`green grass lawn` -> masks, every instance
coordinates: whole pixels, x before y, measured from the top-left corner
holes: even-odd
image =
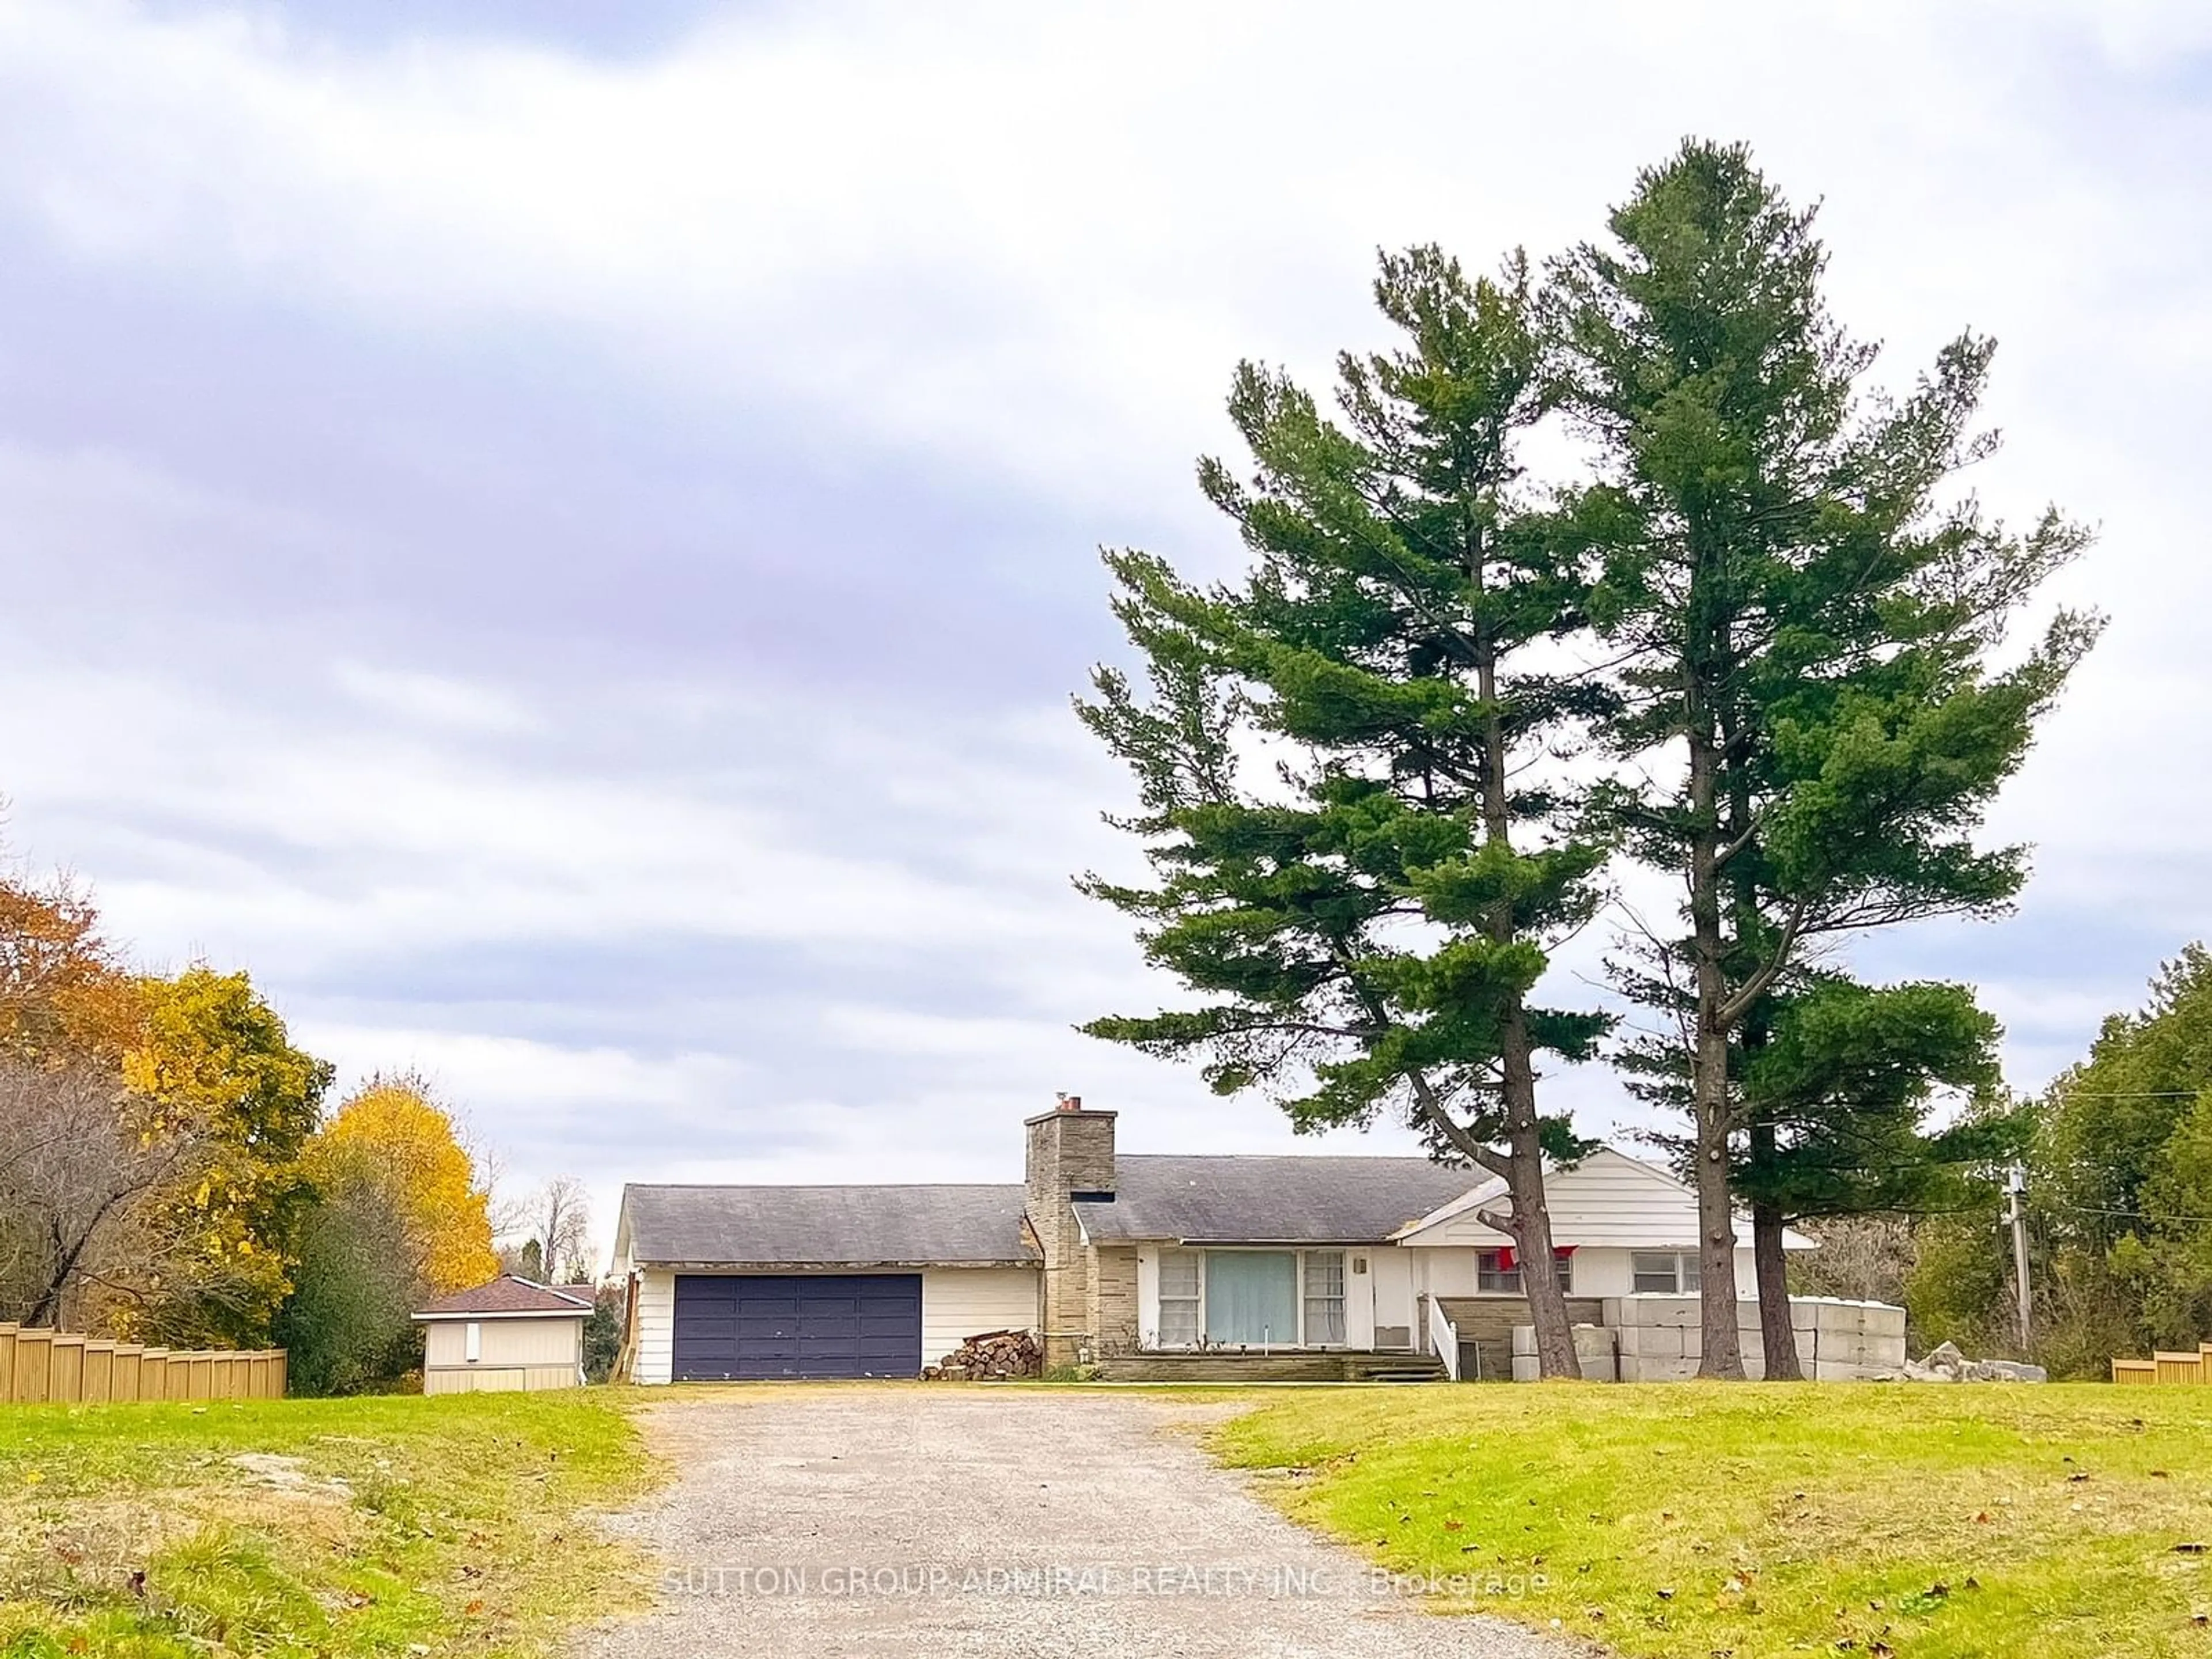
[[[643,1603],[648,1578],[640,1557],[598,1536],[580,1512],[621,1504],[651,1482],[654,1470],[616,1393],[579,1393],[0,1408],[0,1656],[39,1659],[88,1653],[166,1659],[227,1655],[536,1655],[574,1622]],[[283,1461],[247,1467],[233,1460],[257,1454]]]
[[[1263,1483],[1291,1516],[1347,1540],[1382,1566],[1438,1583],[1438,1607],[1484,1611],[1603,1643],[1637,1659],[1750,1659],[1817,1652],[1939,1659],[2034,1654],[2073,1659],[2211,1656],[2212,1388],[1682,1385],[1369,1389],[1285,1394],[1218,1430],[1215,1449],[1231,1464],[1275,1473]]]

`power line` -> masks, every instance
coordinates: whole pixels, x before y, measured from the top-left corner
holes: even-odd
[[[2062,1088],[2058,1091],[2069,1099],[2095,1099],[2115,1100],[2164,1098],[2195,1098],[2209,1091],[2201,1089],[2131,1091],[2084,1091]]]
[[[2043,1207],[2109,1218],[2142,1220],[2158,1224],[2181,1223],[2197,1224],[2212,1224],[2212,1217],[2198,1216],[2159,1215],[2145,1212],[2057,1203],[2046,1202]]]

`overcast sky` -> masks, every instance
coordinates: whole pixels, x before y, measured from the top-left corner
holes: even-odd
[[[1221,400],[1240,356],[1284,362],[1319,384],[1337,347],[1381,342],[1366,292],[1376,248],[1437,240],[1477,266],[1600,234],[1604,210],[1686,133],[1747,141],[1793,197],[1823,200],[1836,306],[1900,384],[1965,325],[2002,341],[1990,413],[2008,440],[1976,487],[2015,518],[2055,498],[2102,532],[2063,589],[2113,622],[1997,816],[1996,833],[2039,843],[2038,875],[2012,921],[1917,930],[1863,957],[1870,970],[1974,979],[2006,1024],[2012,1081],[2040,1084],[2212,917],[2206,558],[2198,508],[2212,339],[2212,11],[2199,5],[908,5],[389,0],[245,7],[0,0],[0,771],[13,854],[92,880],[114,929],[151,964],[242,966],[341,1073],[420,1066],[464,1109],[518,1186],[564,1170],[592,1180],[605,1236],[622,1179],[1018,1179],[1018,1119],[1065,1089],[1121,1109],[1125,1150],[1263,1150],[1297,1145],[1266,1102],[1216,1102],[1186,1073],[1075,1036],[1074,1021],[1158,1003],[1121,920],[1072,893],[1069,873],[1131,859],[1098,818],[1126,790],[1066,710],[1091,663],[1116,653],[1097,547],[1140,544],[1199,572],[1233,568],[1239,549],[1192,486],[1192,461],[1229,443]],[[1594,1133],[1633,1119],[1597,1067],[1557,1080]]]

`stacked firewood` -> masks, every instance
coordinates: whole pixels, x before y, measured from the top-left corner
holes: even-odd
[[[1042,1373],[1042,1352],[1034,1336],[1028,1331],[1000,1330],[969,1336],[940,1364],[925,1367],[921,1375],[928,1380],[953,1380],[1006,1379],[1035,1377]]]

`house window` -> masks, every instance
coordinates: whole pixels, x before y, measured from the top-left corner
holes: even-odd
[[[1164,1249],[1158,1257],[1158,1341],[1162,1347],[1195,1346],[1203,1342],[1231,1346],[1340,1346],[1347,1342],[1346,1254],[1340,1249],[1295,1251],[1231,1249]]]
[[[1341,1251],[1313,1251],[1305,1253],[1304,1260],[1304,1341],[1307,1346],[1339,1345],[1346,1342],[1345,1293],[1345,1257]]]
[[[1298,1346],[1297,1257],[1296,1252],[1254,1249],[1222,1249],[1206,1251],[1204,1324],[1208,1342],[1233,1346],[1288,1347]]]
[[[1632,1256],[1632,1290],[1635,1293],[1684,1294],[1696,1292],[1701,1286],[1698,1259],[1695,1252],[1635,1253]]]
[[[465,1324],[465,1361],[476,1362],[481,1359],[481,1326],[478,1322],[470,1322]]]
[[[1479,1292],[1517,1295],[1523,1292],[1522,1275],[1514,1251],[1509,1248],[1477,1252],[1477,1286]],[[1561,1291],[1571,1294],[1573,1246],[1554,1248],[1554,1259]]]
[[[1191,1250],[1167,1250],[1161,1254],[1159,1270],[1159,1341],[1165,1346],[1196,1346],[1200,1330],[1201,1255]]]

